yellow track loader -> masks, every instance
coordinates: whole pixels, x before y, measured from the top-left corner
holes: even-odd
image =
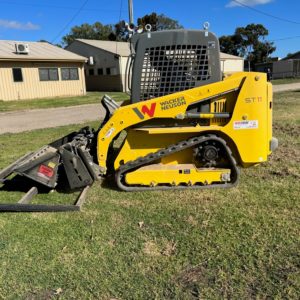
[[[120,190],[127,191],[206,188],[235,186],[239,177],[239,167],[245,168],[265,162],[278,143],[272,136],[272,86],[268,82],[264,73],[240,72],[223,79],[220,68],[220,56],[218,39],[209,31],[179,30],[135,34],[131,40],[132,53],[128,67],[128,84],[131,89],[131,99],[120,105],[108,96],[104,96],[101,102],[106,111],[105,119],[97,130],[84,128],[47,145],[33,153],[29,153],[0,172],[0,180],[5,184],[13,173],[32,180],[35,186],[41,185],[51,189],[67,185],[70,190],[81,189],[91,185],[95,181],[113,175]],[[79,206],[61,206],[35,205],[26,203],[37,190],[33,190],[18,204],[1,204],[0,211],[46,211],[77,210]],[[122,144],[116,149],[113,143],[117,140]]]

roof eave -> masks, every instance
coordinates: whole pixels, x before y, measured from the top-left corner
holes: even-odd
[[[117,55],[119,57],[128,57],[129,55],[128,56],[122,55],[119,54],[108,50],[104,49],[88,43],[84,41],[77,39],[74,41],[75,43],[75,41],[80,42],[84,44],[92,47],[98,50],[99,50],[109,53],[113,55]],[[67,47],[66,48],[67,50]]]
[[[32,62],[80,62],[84,63],[88,60],[86,59],[48,59],[28,58],[1,58],[0,56],[0,61],[8,61],[15,62],[13,61]]]

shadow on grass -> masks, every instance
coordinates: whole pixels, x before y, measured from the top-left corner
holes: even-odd
[[[44,194],[49,193],[50,189],[34,181],[27,178],[25,178],[19,175],[16,175],[10,179],[6,180],[0,188],[0,191],[15,192],[23,192],[27,193],[30,188],[35,187],[38,189],[39,193]]]
[[[114,175],[111,175],[109,176],[103,180],[101,184],[101,188],[111,190],[120,192],[121,191],[118,187],[115,181]]]

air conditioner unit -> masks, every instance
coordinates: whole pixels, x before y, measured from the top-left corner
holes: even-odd
[[[29,52],[29,46],[28,44],[20,43],[16,43],[15,45],[16,49],[16,53],[19,54],[28,54]]]
[[[92,56],[91,55],[88,59],[88,64],[90,65],[94,65],[94,57]]]

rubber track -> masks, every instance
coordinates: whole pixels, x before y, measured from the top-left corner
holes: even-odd
[[[191,138],[172,145],[167,148],[161,149],[154,153],[150,153],[144,157],[140,157],[121,166],[116,174],[116,181],[119,188],[125,191],[136,191],[155,190],[178,189],[203,188],[201,189],[208,188],[220,187],[227,188],[232,187],[236,185],[238,181],[239,176],[239,172],[235,158],[234,158],[230,149],[227,145],[225,141],[219,137],[215,135],[201,135],[203,136],[195,137]],[[149,163],[180,151],[182,151],[188,148],[196,146],[207,141],[211,141],[211,140],[219,142],[223,145],[229,160],[231,163],[232,178],[231,182],[222,184],[200,185],[184,186],[186,185],[174,186],[165,186],[161,185],[152,187],[150,186],[128,186],[123,183],[123,179],[125,174]]]

